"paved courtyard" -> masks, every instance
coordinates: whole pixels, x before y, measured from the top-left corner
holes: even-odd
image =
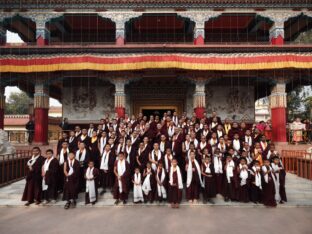
[[[242,233],[257,234],[255,233],[294,234],[310,234],[312,229],[312,208],[259,208],[215,207],[209,207],[199,206],[197,207],[182,207],[179,209],[172,209],[165,207],[114,207],[88,208],[88,207],[65,210],[59,207],[18,208],[4,207],[0,208],[0,233],[8,234],[13,233],[33,234],[40,233],[50,234],[51,233],[84,233],[88,234],[97,233],[147,233],[152,234],[157,233],[192,233],[201,234],[214,233],[218,234],[227,233],[237,234]]]

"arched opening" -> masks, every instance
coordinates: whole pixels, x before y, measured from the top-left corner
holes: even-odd
[[[209,20],[205,22],[205,42],[208,43],[269,43],[269,30],[274,23],[268,19],[259,16],[253,13],[249,14],[243,13],[225,13],[218,17]]]
[[[62,17],[56,18],[47,23],[46,26],[50,34],[50,44],[69,43],[78,43],[82,44],[87,43],[115,43],[115,23],[108,19],[100,17],[96,14],[64,14]]]
[[[15,37],[19,37],[22,41],[29,44],[36,43],[36,23],[30,19],[26,18],[23,17],[19,15],[16,15],[10,18],[6,18],[2,23],[2,27],[8,31],[18,34]],[[7,42],[11,43],[10,42],[10,38],[7,38]],[[14,37],[14,35],[13,34],[10,36]]]
[[[302,44],[308,43],[312,43],[312,18],[304,15],[300,15],[296,17],[293,17],[287,20],[284,25],[285,31],[285,39],[284,37],[285,42],[291,43]]]
[[[126,23],[126,42],[131,43],[189,43],[193,42],[193,34],[195,23],[189,20],[190,19],[180,17],[175,14],[143,14],[141,17],[132,19]]]

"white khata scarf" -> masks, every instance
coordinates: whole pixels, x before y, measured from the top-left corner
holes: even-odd
[[[253,171],[251,172],[254,174],[255,178],[255,185],[261,189],[262,189],[261,179],[261,175],[260,172],[257,172],[257,169],[254,165],[252,168]]]
[[[124,160],[120,161],[122,160],[118,160],[117,167],[118,176],[121,176],[119,177],[123,176],[126,171],[126,161]],[[120,180],[118,180],[119,193],[122,193],[123,191],[122,185],[122,181]]]
[[[59,163],[59,165],[62,165],[63,164],[65,160],[64,155],[64,150],[63,148],[60,152]],[[68,156],[69,152],[69,149],[68,148],[66,150]]]
[[[234,166],[235,168],[234,161],[232,160],[226,164],[226,175],[228,183],[231,183],[231,177],[232,177],[234,176],[233,171]]]
[[[192,166],[192,164],[191,159],[188,164],[187,173],[187,187],[189,187],[191,185],[193,173]],[[197,173],[199,177],[201,187],[203,187],[203,184],[201,176],[201,172],[200,167],[196,159],[194,159],[194,163],[196,168]]]
[[[185,146],[185,150],[188,151],[189,150],[190,142],[186,141],[184,142]]]
[[[271,163],[271,166],[273,170],[275,176],[273,176],[274,186],[275,184],[275,199],[278,203],[281,199],[279,189],[280,185],[279,178],[279,174],[278,170],[280,169],[279,165],[274,164],[276,163]]]
[[[178,187],[179,189],[183,189],[183,185],[181,172],[179,166],[176,166],[177,177],[178,181]],[[170,173],[169,183],[172,187],[173,183],[173,166],[171,166]]]
[[[143,191],[145,195],[149,195],[148,194],[151,190],[150,178],[152,174],[151,170],[153,169],[148,169],[147,167],[147,174],[144,180],[142,187],[142,191]]]
[[[47,170],[48,172],[49,166],[54,157],[53,156],[49,159],[46,159],[43,166],[43,170],[46,174]],[[42,184],[42,190],[44,191],[48,189],[48,186],[45,182],[45,177],[43,177]]]
[[[125,149],[125,150],[127,154],[127,161],[130,165],[130,155],[132,147],[133,146],[128,147],[127,145]]]
[[[247,166],[242,166],[244,165],[239,164],[240,171],[240,175],[239,176],[241,180],[240,185],[241,186],[247,185],[246,184],[248,176],[248,170]]]
[[[100,153],[103,154],[104,148],[106,144],[107,140],[106,136],[105,138],[101,137],[100,140]]]
[[[87,171],[86,172],[86,193],[89,193],[89,198],[90,202],[92,202],[96,201],[95,183],[94,179],[93,170],[94,172],[94,167],[92,168],[88,167]]]
[[[74,159],[71,161],[68,157],[68,161],[69,169],[68,176],[71,176],[74,172],[73,166],[75,161],[75,159]]]
[[[204,142],[200,142],[200,150],[202,150],[206,147],[207,143],[206,142],[202,143]]]
[[[41,155],[35,156],[33,155],[31,159],[27,161],[27,165],[28,167],[32,167],[35,163],[36,161],[40,156]]]
[[[171,161],[173,157],[171,153],[168,157],[167,153],[164,158],[165,163],[165,167],[168,174],[169,170],[169,159]]]
[[[134,198],[134,202],[144,201],[143,196],[141,181],[141,173],[136,174],[135,172],[134,177],[134,184],[135,182],[133,190]]]
[[[82,152],[81,156],[79,159],[79,155],[81,151],[79,150],[77,150],[76,154],[75,159],[80,162],[84,162],[85,160],[86,153],[86,149],[85,148]]]
[[[211,174],[210,163],[206,164],[205,162],[204,164],[206,168],[205,171],[206,174]]]
[[[165,189],[164,185],[159,185],[159,183],[157,183],[157,188],[158,196],[163,198],[166,199],[167,197],[166,189]],[[161,173],[161,177],[159,179],[159,168],[157,168],[157,178],[158,182],[163,183],[165,179],[165,169],[163,168]]]
[[[161,160],[161,151],[159,150],[157,151],[157,155],[155,150],[152,150],[151,155],[152,160],[157,161]],[[155,172],[157,169],[157,167],[155,163],[152,163],[152,168]]]
[[[103,170],[107,171],[109,168],[108,169],[108,164],[110,153],[112,151],[104,151],[103,156],[102,154],[100,169]]]
[[[221,158],[217,157],[219,156],[214,156],[214,167],[215,173],[219,174],[223,174],[222,162]]]
[[[160,148],[160,150],[163,154],[165,150],[165,142],[161,141],[159,146]]]

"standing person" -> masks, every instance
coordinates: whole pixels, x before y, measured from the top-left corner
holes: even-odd
[[[163,164],[161,160],[158,164],[156,172],[156,178],[157,188],[156,195],[157,199],[160,203],[163,201],[167,200],[167,177],[164,167],[163,169]]]
[[[133,189],[134,203],[140,203],[144,202],[143,194],[142,189],[142,177],[141,175],[139,167],[135,168],[135,171],[132,182],[133,184]]]
[[[53,150],[49,149],[46,152],[46,158],[43,165],[42,170],[42,178],[43,178],[42,182],[42,186],[44,203],[45,204],[49,203],[51,200],[55,203],[57,196],[58,181],[59,165],[58,161],[53,155]]]
[[[127,203],[128,197],[128,184],[130,172],[130,168],[128,163],[125,159],[125,156],[123,152],[118,153],[118,158],[115,162],[114,167],[115,178],[114,191],[113,193],[115,201],[115,205],[118,205],[121,200],[125,205]]]
[[[32,150],[32,158],[27,161],[27,165],[28,171],[26,175],[26,183],[22,198],[22,201],[27,201],[25,205],[26,206],[28,206],[34,202],[36,203],[36,205],[40,204],[41,200],[42,184],[42,178],[41,174],[42,166],[44,162],[44,157],[41,156],[41,152],[39,147],[34,147]]]
[[[64,173],[65,177],[63,193],[63,200],[67,201],[64,207],[64,209],[68,209],[71,205],[71,203],[74,208],[76,204],[76,200],[78,197],[79,182],[80,174],[80,166],[79,162],[75,159],[75,154],[71,152],[72,153],[69,153],[67,161],[64,162]]]
[[[90,160],[93,161],[96,168],[99,169],[100,165],[100,153],[98,145],[99,142],[97,132],[94,130],[92,133],[92,137],[91,137],[89,149],[90,155]]]
[[[275,192],[275,200],[281,204],[288,201],[287,200],[285,185],[286,173],[281,163],[280,164],[280,159],[278,156],[274,156],[276,157],[273,157],[271,165],[273,173],[274,173],[275,177],[272,178],[274,178]]]
[[[302,123],[300,118],[296,118],[294,122],[291,125],[291,130],[293,135],[292,140],[296,145],[300,142],[304,141],[303,140],[303,130],[304,132],[306,125]]]
[[[32,143],[34,136],[35,125],[34,118],[33,116],[30,116],[30,118],[28,122],[27,122],[25,127],[27,131],[28,135],[28,143],[31,144],[32,144]]]
[[[273,171],[270,165],[270,161],[267,159],[264,160],[264,164],[262,167],[262,173],[264,184],[263,182],[263,187],[262,200],[264,205],[267,206],[274,207],[278,204],[276,204],[275,193],[275,187],[273,175],[274,177]]]
[[[153,203],[154,199],[155,189],[155,174],[151,167],[151,165],[149,162],[146,164],[146,168],[144,169],[143,176],[144,179],[142,187],[144,199],[145,204],[146,203],[148,202]]]
[[[202,165],[201,168],[202,173],[204,182],[204,189],[203,193],[204,203],[211,202],[209,203],[213,204],[215,203],[211,200],[216,196],[216,190],[215,175],[214,166],[211,162],[211,157],[207,156],[206,156]]]
[[[70,131],[69,135],[68,144],[69,151],[74,152],[76,152],[78,149],[78,141],[76,136],[75,135],[75,131]]]
[[[245,203],[249,202],[249,174],[247,162],[246,158],[242,157],[238,166],[237,167],[238,178],[239,182],[238,193],[238,200]]]
[[[203,184],[201,176],[201,172],[199,164],[195,158],[195,152],[191,152],[190,155],[190,160],[187,161],[185,169],[186,171],[187,176],[186,189],[186,197],[190,204],[191,203],[197,203],[197,202],[199,198],[201,188]]]
[[[68,118],[64,118],[63,120],[59,125],[62,129],[64,131],[69,131],[70,130],[68,120]]]
[[[79,192],[81,192],[85,190],[85,185],[84,180],[85,182],[84,176],[84,172],[87,168],[88,167],[88,163],[90,156],[89,152],[85,147],[85,143],[81,142],[79,144],[79,148],[76,153],[75,158],[80,165],[80,171],[79,176],[80,174],[79,188]]]
[[[236,176],[235,169],[235,164],[233,160],[231,155],[227,155],[226,160],[226,162],[224,168],[224,201],[227,202],[230,200],[236,200],[235,181],[235,174]]]
[[[172,162],[169,174],[169,202],[171,203],[171,207],[174,208],[179,208],[179,205],[182,199],[182,194],[183,186],[182,175],[179,166],[176,164],[178,163],[176,159],[174,158],[172,161]]]
[[[262,184],[261,173],[261,169],[259,161],[254,161],[253,164],[253,166],[250,171],[251,177],[251,187],[250,192],[251,196],[250,197],[252,202],[256,203],[256,204],[261,202],[262,192]]]
[[[101,159],[100,170],[101,180],[103,189],[101,193],[102,194],[104,194],[105,193],[107,188],[111,188],[112,184],[111,183],[111,177],[112,169],[110,166],[109,162],[113,160],[109,159],[114,156],[113,155],[111,152],[111,146],[108,144],[107,144],[104,149]]]
[[[64,172],[63,174],[64,168],[64,162],[67,161],[68,155],[69,153],[68,142],[63,142],[62,145],[62,147],[57,158],[58,158],[59,162],[58,182],[58,191],[61,192],[63,191],[64,183]]]
[[[98,197],[98,192],[97,187],[98,189],[98,183],[99,171],[95,166],[94,162],[91,159],[88,163],[88,167],[85,173],[86,184],[85,203],[85,204],[89,204],[90,202],[93,206],[97,201]]]
[[[213,163],[215,175],[216,190],[216,194],[222,194],[223,178],[223,163],[222,158],[223,160],[223,154],[221,153],[219,148],[217,148],[214,153],[213,159]]]

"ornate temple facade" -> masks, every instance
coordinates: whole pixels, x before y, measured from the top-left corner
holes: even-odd
[[[245,1],[237,0],[86,0],[40,0],[11,0],[0,2],[0,128],[3,128],[5,101],[4,90],[5,86],[17,86],[34,98],[35,134],[35,142],[45,143],[47,139],[49,97],[55,98],[63,104],[63,116],[69,118],[70,123],[95,123],[107,113],[121,117],[142,112],[147,115],[155,111],[174,110],[181,114],[185,112],[190,115],[195,111],[199,118],[205,112],[217,111],[222,118],[229,118],[235,121],[255,122],[255,100],[270,95],[270,103],[274,142],[286,142],[286,94],[298,85],[311,84],[312,46],[305,37],[312,28],[312,3],[304,0],[295,0],[291,1],[277,0],[264,1],[258,0]],[[25,42],[18,45],[7,44],[6,35],[8,30],[17,33]]]

